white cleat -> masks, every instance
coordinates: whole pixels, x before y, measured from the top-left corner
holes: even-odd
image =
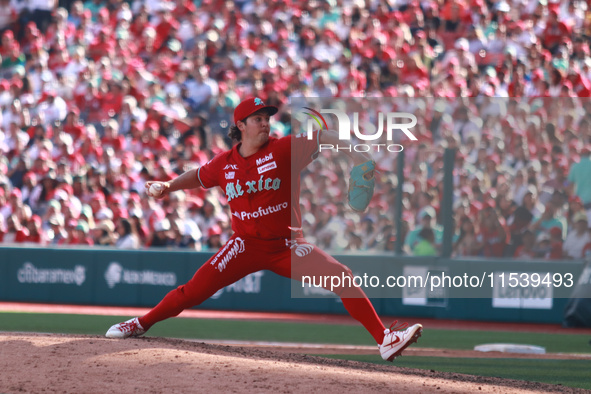
[[[127,321],[113,325],[110,328],[105,335],[108,338],[122,338],[135,337],[143,335],[146,331],[141,325],[137,317]]]
[[[403,350],[404,350],[413,343],[417,342],[422,333],[422,324],[416,324],[401,331],[396,330],[396,328],[391,328],[397,323],[395,322],[390,328],[385,330],[385,336],[382,344],[378,346],[383,359],[392,362],[396,357],[400,356]],[[406,323],[399,328],[403,328],[407,326]]]

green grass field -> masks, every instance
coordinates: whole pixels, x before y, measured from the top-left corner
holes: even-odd
[[[373,340],[361,326],[280,322],[240,321],[176,318],[160,323],[149,331],[149,336],[201,339],[223,339],[265,341],[322,343],[361,345],[374,345]],[[591,360],[476,359],[423,357],[408,356],[395,360],[398,366],[486,376],[494,376],[556,384],[587,389],[591,389]],[[471,349],[477,344],[490,343],[517,343],[544,346],[549,353],[591,353],[588,335],[576,334],[555,334],[512,332],[426,329],[418,344],[413,346],[432,348]],[[20,313],[0,313],[0,331],[14,331],[103,335],[111,325],[129,318],[124,316],[106,316]],[[325,356],[375,363],[383,363],[376,350],[376,356],[333,355]]]
[[[591,383],[589,379],[591,360],[548,360],[514,359],[444,358],[405,356],[396,360],[396,365],[402,367],[424,369],[492,377],[500,377],[513,379],[546,383],[587,389],[591,389]],[[321,355],[324,357],[354,360],[365,362],[389,364],[388,362],[377,360],[373,356],[357,355]]]

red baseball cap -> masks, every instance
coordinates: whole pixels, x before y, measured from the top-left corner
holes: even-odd
[[[263,100],[257,97],[252,97],[242,101],[234,110],[234,123],[237,124],[237,122],[245,119],[254,113],[260,110],[264,109],[268,109],[268,113],[272,116],[278,112],[278,108],[274,106],[268,106],[264,104]]]
[[[582,199],[581,201],[580,197],[576,196],[572,196],[570,197],[569,198],[569,203],[578,203],[582,205]]]
[[[213,225],[208,231],[208,236],[211,237],[215,235],[220,235],[222,234],[222,230],[220,226],[216,224],[217,225]]]
[[[196,146],[199,144],[199,140],[195,135],[191,135],[185,139],[185,146]]]

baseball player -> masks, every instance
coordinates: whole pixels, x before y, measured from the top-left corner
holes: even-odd
[[[239,142],[233,149],[219,154],[200,168],[190,170],[168,182],[146,182],[148,193],[158,198],[182,189],[221,187],[225,193],[231,209],[233,235],[221,249],[199,268],[191,280],[168,293],[163,300],[145,315],[112,326],[105,335],[110,338],[124,338],[142,335],[155,323],[178,315],[185,309],[201,304],[219,290],[254,272],[267,269],[279,275],[301,281],[303,275],[353,276],[350,270],[320,249],[308,243],[302,234],[299,198],[300,186],[300,171],[316,157],[320,143],[343,145],[331,132],[315,132],[314,139],[310,140],[304,134],[275,138],[270,136],[269,120],[278,110],[275,106],[266,106],[260,98],[250,98],[241,102],[234,110],[234,122],[229,135]],[[333,291],[340,297],[349,314],[361,323],[374,338],[384,360],[392,361],[407,347],[418,339],[423,331],[419,323],[410,327],[405,323],[396,327],[396,322],[389,328],[385,328],[363,290],[354,286],[344,286]],[[350,207],[360,211],[365,210],[373,194],[375,163],[364,154],[347,152],[354,164],[351,174],[348,196]]]

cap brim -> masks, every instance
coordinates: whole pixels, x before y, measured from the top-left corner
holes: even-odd
[[[258,112],[263,111],[264,111],[268,112],[270,116],[274,115],[278,112],[278,108],[274,106],[268,105],[260,107],[256,107],[255,110],[248,115],[242,119],[239,120],[242,121],[247,118]]]

